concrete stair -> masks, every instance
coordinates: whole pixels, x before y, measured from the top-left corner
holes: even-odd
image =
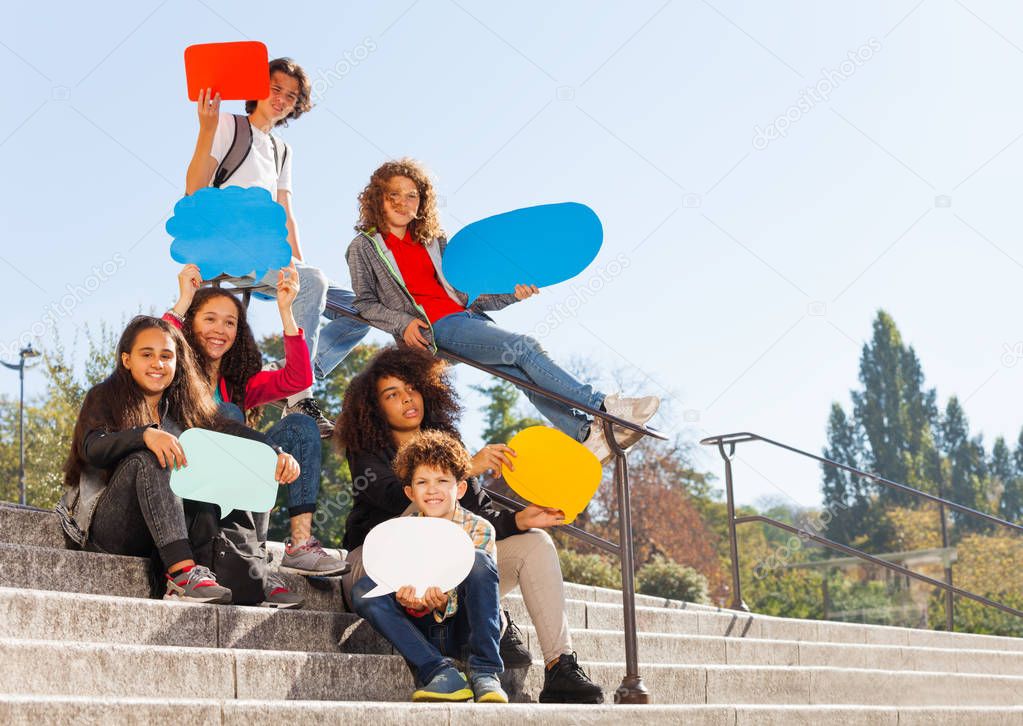
[[[648,706],[547,706],[524,702],[501,706],[410,704],[411,676],[390,645],[355,615],[343,611],[336,581],[284,576],[307,597],[307,608],[296,612],[232,606],[193,606],[150,599],[148,560],[65,550],[54,514],[0,504],[0,723],[258,723],[295,719],[314,724],[378,718],[384,723],[605,723],[632,717],[643,723],[750,724],[817,724],[828,718],[851,724],[1023,724],[1023,639],[766,617],[638,595],[640,671],[655,703]],[[624,673],[621,592],[568,584],[568,609],[575,647],[587,672],[605,688],[609,702]],[[533,668],[505,673],[505,683],[515,701],[533,701],[543,685],[539,646],[521,598],[515,593],[505,600],[535,657]]]

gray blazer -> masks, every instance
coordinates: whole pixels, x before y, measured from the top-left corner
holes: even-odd
[[[404,330],[414,318],[430,324],[423,308],[413,299],[404,282],[394,255],[386,245],[383,238],[374,228],[356,236],[349,245],[346,255],[355,296],[354,305],[361,315],[373,325],[391,333],[398,343],[403,343]],[[451,299],[464,307],[468,302],[468,296],[450,285],[442,272],[442,257],[448,242],[444,237],[430,241],[426,248],[440,283]],[[477,312],[499,310],[517,301],[514,294],[493,294],[479,296],[468,309]],[[433,351],[437,351],[432,326],[424,333]]]

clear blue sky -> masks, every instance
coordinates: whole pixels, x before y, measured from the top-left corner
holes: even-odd
[[[33,327],[53,336],[43,318],[76,285],[79,297],[57,317],[56,330],[68,341],[84,324],[170,304],[176,287],[163,224],[180,194],[196,131],[194,108],[185,98],[182,50],[194,42],[259,39],[276,55],[295,56],[317,82],[318,107],[282,133],[295,149],[295,208],[307,257],[341,283],[349,281],[343,257],[354,219],[355,196],[374,167],[389,156],[413,155],[425,161],[437,176],[448,232],[480,217],[536,203],[575,200],[592,205],[605,223],[605,249],[576,283],[584,284],[621,256],[628,264],[542,341],[557,359],[587,358],[671,400],[661,426],[691,437],[749,429],[816,451],[823,445],[828,407],[855,386],[859,351],[878,307],[890,310],[942,398],[960,394],[974,430],[1015,439],[1023,419],[1018,402],[1023,369],[1002,355],[1023,339],[1017,308],[1023,265],[1017,209],[1022,142],[1023,8],[990,0],[839,3],[709,1],[484,3],[423,0],[416,2],[283,4],[228,2],[19,3],[6,8],[0,43],[5,83],[0,135],[3,246],[0,259],[7,297],[0,333],[4,353]],[[740,502],[774,495],[810,505],[820,501],[817,468],[749,447],[736,471]],[[504,326],[529,332],[576,293],[565,283],[498,316]],[[272,332],[278,325],[273,306],[255,304],[257,334]],[[465,421],[467,440],[478,443],[478,415]],[[0,391],[16,395],[16,376],[5,375]],[[720,475],[720,463],[708,452],[699,462]]]

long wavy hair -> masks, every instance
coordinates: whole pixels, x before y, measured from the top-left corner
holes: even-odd
[[[229,299],[235,306],[238,321],[235,342],[220,360],[219,375],[225,380],[230,400],[245,412],[247,422],[254,426],[261,416],[262,406],[246,410],[244,404],[247,383],[251,377],[261,370],[262,358],[250,326],[247,321],[246,309],[235,295],[221,288],[207,287],[196,291],[194,298],[184,317],[183,334],[211,387],[219,386],[219,382],[216,378],[214,361],[209,358],[194,332],[194,319],[207,302],[218,297]]]
[[[72,437],[71,449],[64,467],[64,486],[76,485],[86,464],[83,450],[85,434],[94,430],[113,432],[149,425],[152,421],[143,393],[122,361],[122,354],[130,353],[139,334],[150,329],[158,329],[169,336],[175,348],[176,368],[172,381],[162,394],[161,411],[184,428],[211,428],[216,425],[217,407],[203,382],[199,368],[190,348],[177,328],[162,319],[141,315],[132,319],[123,332],[117,345],[114,370],[101,382],[90,389],[84,398]]]
[[[368,231],[375,228],[386,236],[387,226],[383,206],[385,185],[389,180],[397,176],[406,177],[415,183],[420,197],[419,209],[416,217],[408,226],[412,239],[425,246],[435,239],[443,236],[444,232],[440,224],[435,191],[428,172],[420,162],[407,157],[394,161],[388,161],[375,170],[365,188],[358,196],[359,208],[359,221],[355,227],[355,231]]]
[[[408,347],[387,346],[371,359],[364,370],[352,379],[347,388],[334,434],[335,443],[341,450],[346,449],[351,453],[366,452],[380,453],[393,451],[397,448],[392,433],[379,403],[377,385],[382,378],[393,376],[414,387],[423,396],[423,430],[434,430],[449,434],[460,440],[456,425],[463,409],[451,384],[446,362],[425,351]]]

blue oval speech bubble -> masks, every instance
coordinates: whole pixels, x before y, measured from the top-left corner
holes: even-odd
[[[270,270],[287,266],[291,259],[291,248],[287,241],[286,213],[283,207],[272,199],[268,191],[260,187],[246,188],[234,187],[216,188],[211,187],[201,189],[177,202],[172,216],[165,225],[166,230],[174,239],[171,248],[171,258],[180,263],[195,263],[206,280],[223,273],[239,277],[252,273],[258,278]]]
[[[524,208],[486,218],[468,225],[455,234],[447,246],[443,259],[443,272],[449,283],[469,296],[470,303],[480,294],[514,293],[515,284],[551,285],[571,279],[587,267],[599,253],[603,237],[602,225],[595,212],[586,205],[572,202],[565,202]]]

